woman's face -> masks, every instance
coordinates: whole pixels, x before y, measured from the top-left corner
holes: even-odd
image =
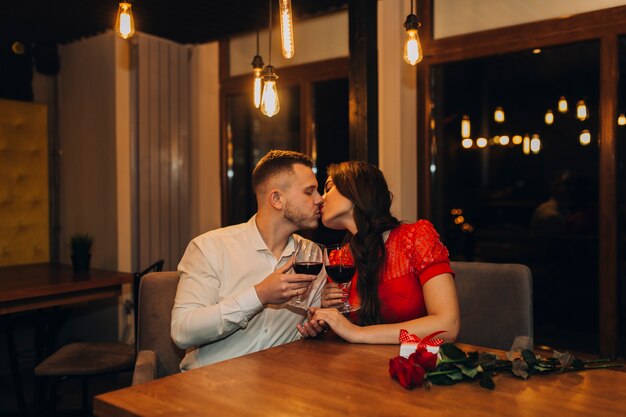
[[[326,227],[337,230],[343,230],[347,229],[354,233],[355,225],[353,215],[354,204],[350,200],[340,193],[330,176],[329,176],[324,185],[323,205],[321,210],[322,222]]]

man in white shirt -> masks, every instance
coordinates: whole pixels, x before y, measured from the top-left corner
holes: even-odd
[[[311,285],[307,301],[312,305],[319,305],[320,293],[324,281],[323,272],[318,276],[293,273],[291,256],[298,241],[304,238],[294,234],[297,230],[317,228],[322,201],[310,159],[306,155],[296,152],[274,150],[265,155],[256,166],[252,175],[252,181],[258,204],[258,211],[248,222],[211,231],[194,238],[189,244],[178,266],[180,280],[172,313],[171,335],[176,345],[188,351],[181,364],[181,370],[187,370],[290,342],[298,338],[297,324],[305,321],[306,313],[284,303],[296,296],[305,294]]]

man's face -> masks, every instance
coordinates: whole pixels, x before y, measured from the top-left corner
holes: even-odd
[[[296,226],[298,230],[305,229],[313,229],[317,228],[320,217],[320,207],[322,202],[322,198],[317,189],[318,185],[316,178],[311,168],[301,164],[293,164],[293,170],[294,172],[290,179],[288,187],[282,191],[285,198],[283,212],[284,218]]]

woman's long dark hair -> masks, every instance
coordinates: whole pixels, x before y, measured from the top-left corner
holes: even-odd
[[[378,324],[382,322],[378,292],[379,275],[385,259],[385,247],[382,235],[385,231],[392,229],[399,225],[399,221],[391,215],[390,210],[392,199],[392,195],[381,171],[376,167],[368,163],[360,161],[348,161],[328,166],[327,172],[340,193],[354,203],[354,209],[353,214],[358,232],[353,236],[347,235],[355,261],[358,274],[357,289],[361,302],[361,309],[360,313],[362,324]]]

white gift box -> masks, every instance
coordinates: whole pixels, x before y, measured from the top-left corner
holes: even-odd
[[[400,356],[407,358],[413,353],[417,350],[418,343],[414,342],[407,342],[405,343],[401,343],[400,348]],[[426,345],[426,350],[434,354],[439,354],[439,346],[434,346]]]

